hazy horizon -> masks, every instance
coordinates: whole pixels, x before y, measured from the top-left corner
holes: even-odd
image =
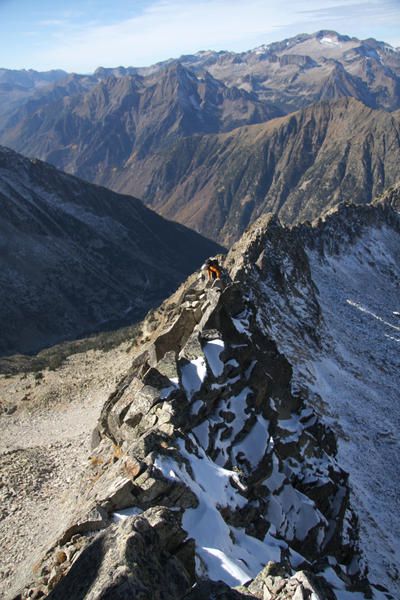
[[[372,37],[396,47],[400,46],[400,4],[394,0],[358,2],[351,0],[314,0],[310,2],[289,0],[284,5],[276,0],[250,0],[245,4],[236,0],[116,0],[111,9],[107,0],[61,0],[55,5],[49,0],[43,0],[39,7],[28,0],[21,0],[18,5],[10,0],[0,0],[0,32],[1,68],[46,70],[57,69],[81,73],[92,73],[97,67],[146,66],[183,55],[209,50],[244,51],[303,33],[313,33],[320,30],[333,30],[343,35],[364,39]]]

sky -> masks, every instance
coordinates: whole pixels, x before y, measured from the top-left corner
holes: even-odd
[[[362,39],[373,37],[400,48],[400,0],[268,0],[0,0],[0,68],[48,70],[57,68],[80,73],[92,73],[97,67],[144,66],[160,61],[203,50],[220,50],[243,51],[302,33],[311,33],[325,28]]]

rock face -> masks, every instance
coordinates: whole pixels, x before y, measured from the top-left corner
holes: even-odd
[[[40,161],[31,161],[6,148],[0,148],[0,354],[34,351],[58,341],[106,328],[109,323],[119,324],[140,319],[151,306],[157,305],[206,257],[220,250],[219,246],[181,226],[164,220],[133,198],[119,195],[64,174]]]
[[[400,213],[400,184],[398,183],[391,187],[384,192],[381,196],[374,200],[374,204],[382,204],[382,202],[386,203],[393,207],[396,212]]]
[[[287,231],[270,215],[257,223],[228,254],[225,263],[227,273],[225,285],[207,285],[198,273],[193,274],[177,292],[144,320],[133,365],[106,402],[93,439],[93,452],[74,518],[38,567],[38,578],[18,596],[45,594],[52,598],[212,598],[272,598],[282,600],[358,598],[395,598],[370,586],[358,539],[358,521],[351,504],[349,478],[338,462],[337,437],[321,415],[321,405],[311,397],[309,387],[298,379],[298,361],[323,351],[321,333],[325,316],[311,274],[309,248],[335,250],[338,231],[327,218],[326,224]],[[342,239],[353,245],[367,226],[399,228],[398,215],[389,206],[364,208],[344,207],[335,220],[354,224],[342,228]],[[289,339],[287,351],[282,340]]]
[[[67,561],[67,554],[58,569],[53,567],[54,576],[49,578],[50,586],[54,590],[47,596],[56,600],[76,598],[101,599],[110,598],[153,598],[161,596],[167,600],[174,600],[181,597],[188,592],[194,581],[194,557],[185,540],[185,532],[181,529],[179,520],[173,512],[162,506],[146,511],[137,518],[124,520],[117,526],[112,526],[97,536],[76,559],[67,574],[63,578],[63,566]]]

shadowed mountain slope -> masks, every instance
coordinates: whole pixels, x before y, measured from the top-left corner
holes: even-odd
[[[206,257],[222,249],[218,245],[179,225],[165,220],[147,208],[137,199],[120,195],[65,174],[40,161],[31,161],[5,148],[0,148],[0,316],[1,329],[0,353],[29,352],[62,340],[117,324],[137,320],[152,306],[157,304],[167,295]]]
[[[393,209],[400,199],[400,186],[396,185],[371,206],[344,205],[310,225],[302,225],[289,230],[265,214],[232,248],[227,259],[232,276],[247,282],[259,305],[259,317],[293,368],[292,390],[307,395],[309,402],[332,428],[338,441],[338,461],[350,474],[351,502],[359,517],[360,545],[368,564],[370,581],[385,586],[396,599],[400,596],[399,499],[396,486],[400,476],[398,457],[399,444],[397,434],[400,424],[398,389],[400,326],[400,213]],[[254,265],[250,271],[247,266],[250,261]]]

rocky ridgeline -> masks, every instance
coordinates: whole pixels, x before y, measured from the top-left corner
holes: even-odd
[[[336,439],[299,393],[292,393],[292,367],[273,341],[253,283],[262,271],[264,256],[259,247],[279,233],[279,224],[267,218],[255,225],[230,252],[225,262],[232,278],[224,289],[206,284],[198,272],[143,322],[138,351],[131,368],[106,403],[93,438],[93,451],[79,497],[71,500],[77,505],[75,517],[35,570],[35,579],[17,598],[90,599],[107,598],[165,599],[254,598],[287,600],[353,598],[373,598],[358,546],[358,523],[349,503],[348,476],[336,462]],[[272,264],[270,274],[278,285],[284,285],[284,276]],[[300,270],[308,267],[300,249],[293,244]]]
[[[309,254],[314,253],[321,258],[347,252],[370,228],[387,228],[394,232],[400,232],[400,185],[390,189],[372,204],[362,205],[344,203],[330,211],[324,218],[289,228],[282,225],[277,217],[270,213],[263,215],[244,233],[242,237],[231,249],[226,258],[226,266],[234,280],[239,281],[251,290],[251,297],[264,321],[266,329],[279,344],[280,349],[286,351],[285,340],[289,339],[297,354],[308,355],[321,349],[323,343],[321,329],[323,322],[317,289],[311,272]]]
[[[310,228],[309,224],[299,226],[293,229],[293,236],[299,236],[304,245],[306,250],[316,250],[322,255],[326,254],[331,255],[343,252],[343,247],[353,245],[367,229],[372,227],[379,228],[388,226],[395,231],[400,232],[400,220],[399,216],[400,202],[400,185],[398,184],[387,190],[384,194],[377,198],[373,204],[364,205],[357,205],[346,202],[339,206],[327,212],[323,219],[317,219]]]

